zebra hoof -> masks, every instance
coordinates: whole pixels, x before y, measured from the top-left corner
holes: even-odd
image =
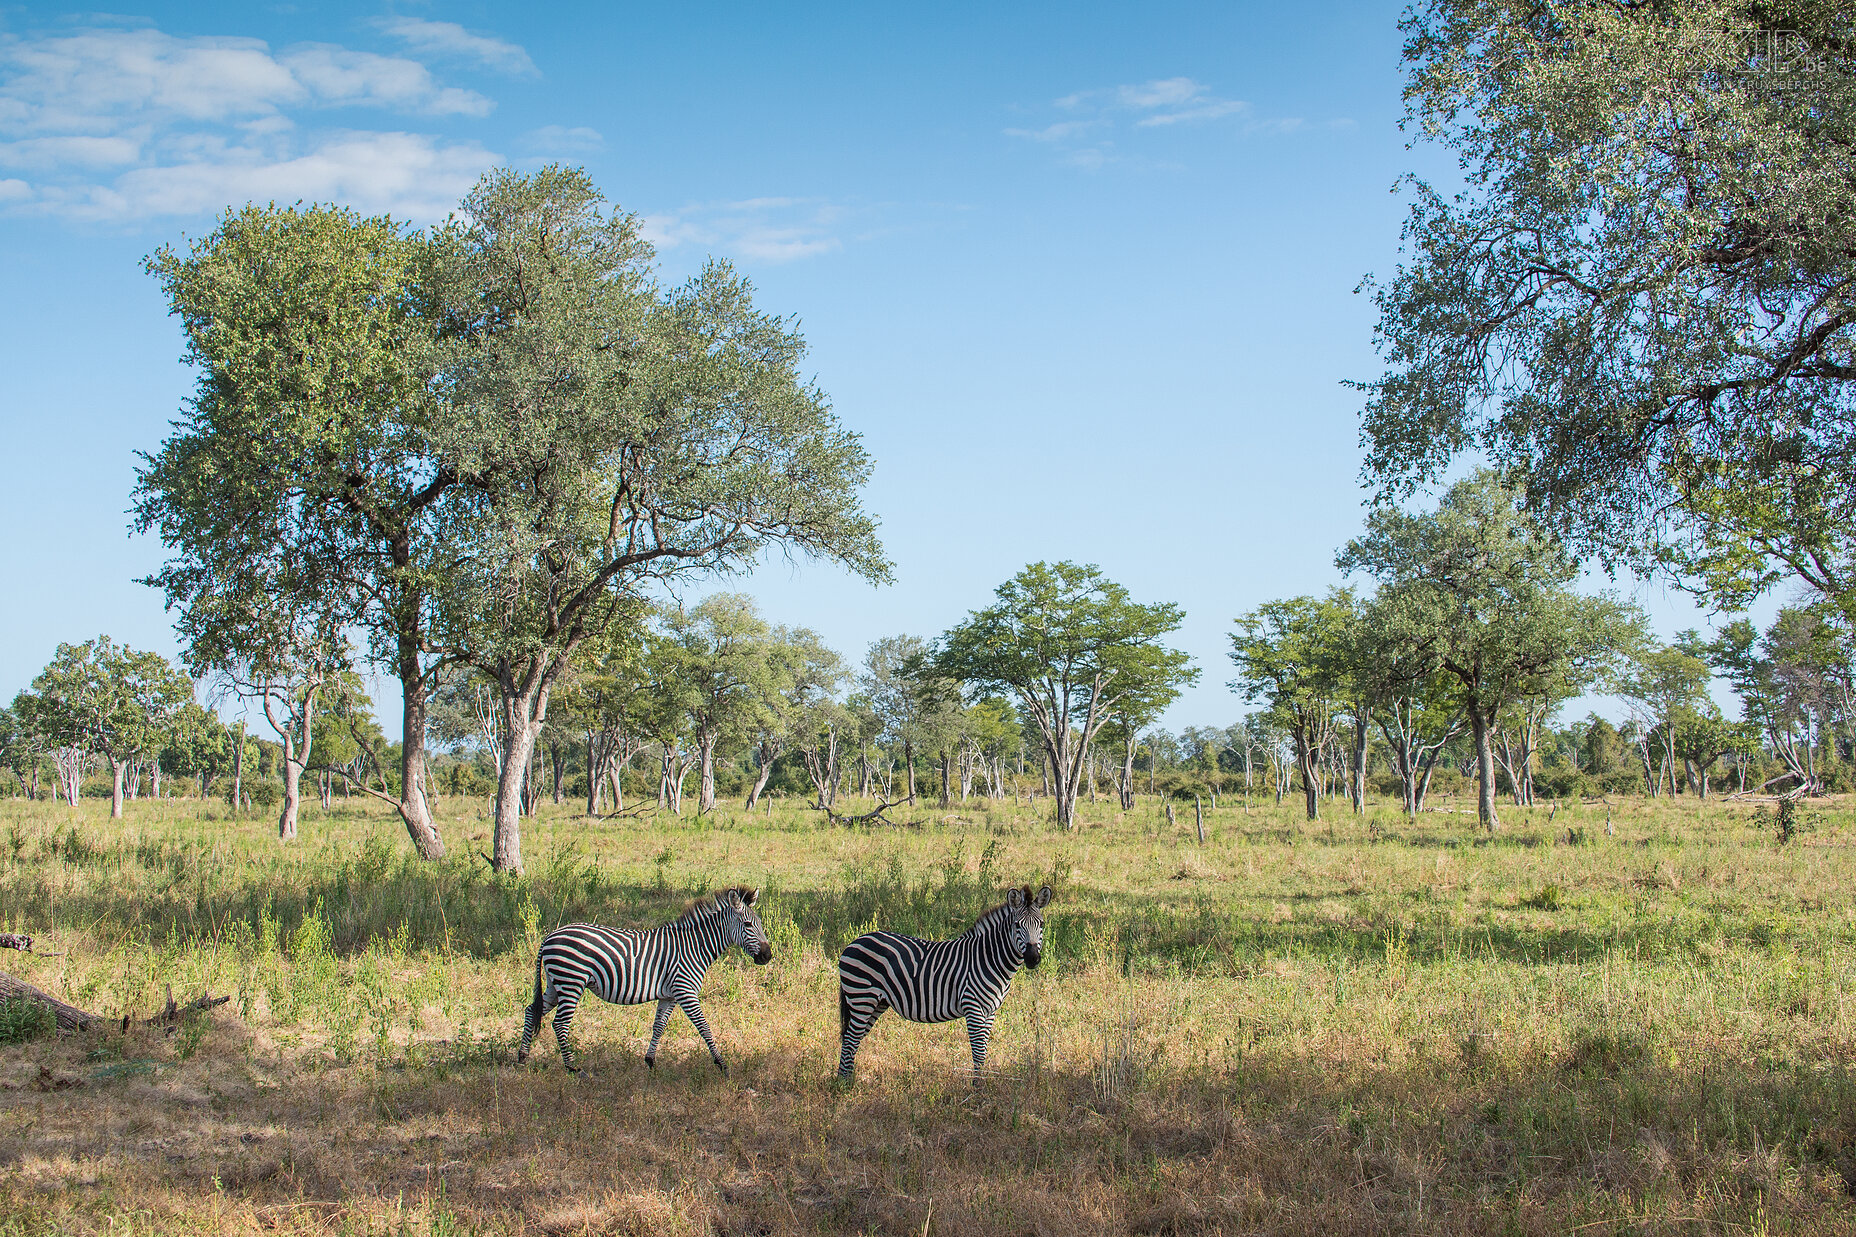
[[[565,1068],[569,1073],[577,1075],[582,1072],[581,1067],[571,1064],[565,1064]]]
[[[724,1077],[729,1076],[729,1069],[725,1062],[718,1058],[713,1061]]]
[[[517,1052],[515,1059],[515,1063],[520,1065],[525,1063],[528,1057],[527,1051]]]
[[[655,1067],[655,1059],[651,1056],[646,1056],[644,1059],[647,1068],[654,1071]]]

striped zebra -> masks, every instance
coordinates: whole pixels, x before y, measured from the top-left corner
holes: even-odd
[[[1041,959],[1042,911],[1053,895],[1047,884],[1034,897],[1029,886],[1011,889],[1005,903],[982,914],[971,929],[954,940],[927,940],[882,930],[860,936],[846,947],[840,958],[841,1058],[837,1077],[848,1082],[854,1075],[854,1059],[860,1044],[884,1009],[893,1007],[903,1018],[918,1022],[943,1022],[966,1017],[976,1082],[983,1067],[993,1022],[1019,965],[1035,968]]]
[[[557,928],[544,939],[538,951],[534,999],[526,1009],[517,1063],[525,1061],[547,1008],[556,1009],[553,1024],[563,1063],[569,1071],[576,1072],[568,1031],[583,994],[589,990],[607,1002],[624,1005],[656,1001],[656,1016],[644,1063],[654,1069],[656,1052],[673,1009],[680,1006],[699,1032],[717,1068],[728,1074],[699,1004],[699,992],[708,968],[732,945],[740,945],[760,966],[770,962],[773,952],[753,907],[759,891],[737,886],[699,900],[677,920],[649,930],[615,929],[586,923]]]

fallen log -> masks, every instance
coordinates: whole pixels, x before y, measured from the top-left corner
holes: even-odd
[[[121,1029],[126,1031],[132,1023],[128,1014],[117,1020],[72,1006],[15,977],[0,972],[0,1000],[24,1000],[45,1006],[53,1011],[58,1030],[66,1032],[80,1032],[120,1021]],[[140,1025],[175,1025],[185,1014],[207,1010],[228,1003],[231,996],[213,997],[206,995],[184,1005],[177,1005],[169,985],[163,1010],[155,1016],[141,1020]]]
[[[884,814],[887,810],[898,805],[885,799],[877,808],[864,814],[852,816],[841,816],[833,812],[831,808],[822,803],[815,804],[815,809],[823,812],[831,823],[846,826],[857,826],[874,823],[893,824]]]

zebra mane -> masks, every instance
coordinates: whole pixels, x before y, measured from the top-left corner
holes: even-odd
[[[1002,903],[981,914],[975,922],[971,931],[975,933],[980,933],[999,926],[1007,922],[1010,917],[1009,903]]]
[[[981,914],[969,931],[976,934],[1001,925],[1009,920],[1012,914],[1009,901],[993,907]],[[1026,905],[1030,905],[1033,895],[1028,884],[1021,889]]]
[[[720,913],[720,899],[730,892],[738,893],[745,902],[751,891],[743,885],[721,889],[712,894],[700,896],[689,901],[675,923],[685,923],[709,917]]]

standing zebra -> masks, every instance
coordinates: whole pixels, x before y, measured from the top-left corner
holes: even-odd
[[[964,1016],[967,1021],[976,1082],[983,1067],[993,1022],[1019,965],[1035,968],[1041,959],[1042,910],[1053,897],[1048,884],[1033,896],[1029,886],[1011,889],[1004,904],[985,912],[967,932],[954,940],[927,940],[882,930],[860,936],[846,947],[840,958],[841,1055],[838,1078],[852,1079],[858,1046],[884,1009],[893,1007],[905,1020],[940,1023]]]
[[[589,991],[614,1004],[657,1003],[652,1037],[644,1059],[654,1069],[656,1052],[674,1007],[681,1007],[702,1037],[717,1068],[728,1073],[697,1000],[707,969],[732,945],[740,945],[760,966],[770,962],[773,953],[753,907],[759,891],[737,886],[698,901],[677,920],[649,930],[617,929],[588,924],[567,925],[548,934],[538,950],[534,999],[526,1010],[517,1063],[525,1061],[546,1009],[556,1008],[553,1024],[565,1068],[576,1073],[568,1030],[584,992]]]

